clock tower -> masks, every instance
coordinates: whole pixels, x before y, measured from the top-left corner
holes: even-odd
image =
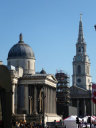
[[[86,53],[86,44],[84,40],[83,33],[83,29],[81,17],[80,15],[79,29],[78,38],[76,45],[76,56],[74,56],[73,61],[73,74],[72,76],[73,86],[77,86],[81,88],[88,89],[89,89],[89,85],[91,81],[90,70],[90,61],[88,55]]]

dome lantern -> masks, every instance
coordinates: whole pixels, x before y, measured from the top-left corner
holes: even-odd
[[[21,42],[23,39],[22,34],[21,32],[19,38]]]

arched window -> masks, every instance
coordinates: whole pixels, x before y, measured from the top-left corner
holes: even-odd
[[[89,66],[87,66],[87,74],[89,74]]]
[[[81,50],[81,52],[84,52],[84,47],[82,47]]]
[[[77,68],[77,73],[80,74],[81,74],[81,66],[79,64]]]
[[[78,52],[81,52],[81,47],[79,47],[78,50]]]
[[[28,61],[28,69],[30,69],[30,61]]]

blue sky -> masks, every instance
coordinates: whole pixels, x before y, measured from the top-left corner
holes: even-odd
[[[40,71],[43,67],[45,69],[47,73],[50,73],[55,74],[57,69],[58,70],[64,70],[64,72],[68,73],[70,77],[70,85],[71,83],[72,77],[71,79],[73,69],[72,64],[73,58],[76,53],[76,49],[75,45],[77,41],[78,35],[79,23],[80,17],[80,13],[84,14],[83,15],[82,17],[84,36],[87,46],[87,53],[89,56],[91,64],[91,71],[92,81],[96,83],[96,32],[94,29],[94,24],[96,24],[96,0],[8,0],[2,1],[0,0],[0,61],[1,59],[5,65],[7,61],[8,52],[13,45],[18,42],[19,38],[19,34],[22,33],[24,42],[30,45],[32,48],[35,54],[36,62],[36,71]]]

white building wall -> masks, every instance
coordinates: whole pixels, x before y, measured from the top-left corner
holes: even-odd
[[[22,67],[23,69],[24,74],[35,74],[35,59],[8,59],[7,64],[8,65],[12,65],[16,67]]]

